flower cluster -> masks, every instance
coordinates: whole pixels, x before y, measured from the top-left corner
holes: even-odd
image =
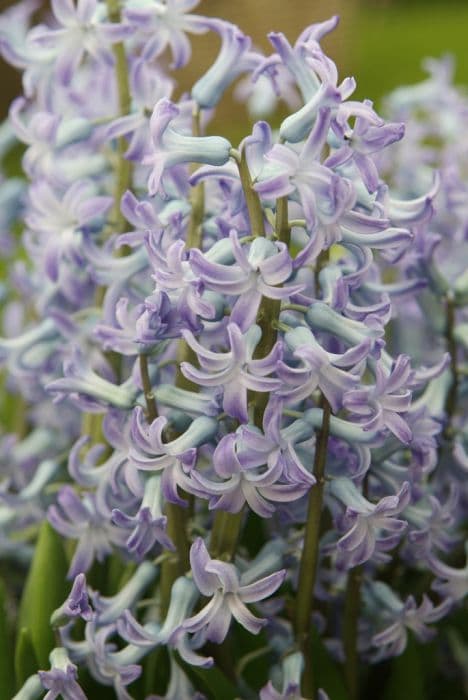
[[[463,353],[468,346],[467,277],[454,250],[466,245],[464,157],[455,135],[468,107],[449,83],[444,64],[437,64],[424,88],[397,92],[389,101],[393,122],[380,117],[369,100],[354,100],[355,79],[342,79],[319,43],[337,25],[337,17],[306,28],[293,46],[282,33],[270,33],[271,55],[262,55],[238,26],[193,14],[195,0],[53,0],[51,22],[29,28],[36,6],[28,0],[0,16],[0,51],[23,72],[24,95],[11,104],[9,127],[26,146],[23,158],[24,180],[0,182],[3,234],[11,252],[11,294],[5,298],[0,352],[21,425],[3,436],[0,537],[1,554],[31,565],[25,599],[44,576],[40,568],[63,559],[55,573],[60,598],[47,611],[55,637],[39,634],[26,599],[21,614],[38,664],[18,680],[17,699],[98,697],[103,685],[112,687],[118,699],[220,697],[326,698],[327,687],[318,690],[311,645],[318,634],[344,669],[351,699],[357,698],[356,655],[371,663],[403,652],[409,629],[423,642],[435,633],[430,625],[448,613],[468,591],[467,570],[449,566],[445,557],[461,543],[468,439],[463,421]],[[227,89],[238,79],[242,98],[264,115],[281,100],[293,109],[276,130],[261,119],[236,148],[224,136],[207,134],[211,114]],[[173,99],[176,72],[190,60],[189,33],[217,33],[221,44],[217,58],[186,95]],[[15,239],[6,232],[20,219],[25,257],[15,256]],[[252,678],[247,667],[267,649],[270,666]],[[419,581],[412,596],[402,584],[402,567]],[[422,328],[435,341],[414,344]],[[446,126],[441,147],[427,144]],[[426,104],[430,118],[417,118]]]

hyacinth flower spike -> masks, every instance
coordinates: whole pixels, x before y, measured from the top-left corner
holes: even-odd
[[[58,643],[25,604],[10,607],[10,568],[5,566],[8,622],[18,606],[40,664],[25,683],[19,662],[16,700],[113,694],[120,700],[183,700],[204,693],[270,700],[326,699],[322,684],[333,698],[337,681],[309,650],[319,642],[321,657],[342,664],[349,700],[365,697],[360,666],[403,653],[410,633],[421,643],[433,637],[436,622],[468,596],[467,570],[456,564],[468,502],[465,422],[468,277],[462,264],[467,249],[466,98],[453,84],[448,62],[434,62],[430,78],[416,90],[405,89],[388,101],[389,121],[376,112],[371,101],[355,99],[355,78],[343,78],[319,44],[338,22],[337,16],[306,28],[293,44],[280,32],[269,34],[273,54],[265,57],[239,28],[223,20],[194,15],[197,0],[52,0],[52,12],[33,30],[35,0],[28,0],[0,17],[0,53],[22,70],[25,95],[12,103],[9,126],[0,126],[0,230],[6,279],[0,291],[1,355],[9,394],[0,444],[0,559],[31,575],[27,591],[44,586],[44,529],[48,548],[74,547],[63,594],[50,621]],[[260,120],[235,150],[217,130],[213,110],[230,87],[251,108],[289,106],[277,129]],[[220,43],[218,54],[179,98],[172,68],[184,66],[192,55],[188,34],[206,32]],[[24,178],[10,180],[16,137],[25,144]],[[458,652],[447,637],[443,655],[453,661]],[[60,588],[59,565],[45,577]],[[39,638],[50,639],[50,649],[36,649]],[[419,597],[401,593],[410,581]],[[21,662],[23,634],[15,658]],[[56,533],[40,526],[46,518]]]

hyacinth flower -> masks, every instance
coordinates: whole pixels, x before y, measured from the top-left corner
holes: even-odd
[[[131,700],[132,696],[127,691],[127,686],[134,682],[141,674],[141,667],[138,662],[145,651],[135,645],[129,644],[116,651],[116,645],[111,640],[117,632],[117,626],[114,624],[97,627],[93,621],[89,621],[85,629],[85,640],[77,642],[72,639],[68,628],[62,629],[62,639],[71,656],[76,662],[87,666],[91,675],[101,684],[105,686],[112,686],[118,700]]]
[[[261,71],[273,72],[278,64],[283,64],[291,74],[306,101],[315,93],[319,86],[319,82],[315,73],[307,69],[307,59],[310,51],[319,48],[321,39],[336,28],[339,20],[338,16],[334,16],[327,20],[307,27],[299,36],[293,48],[282,33],[271,32],[268,37],[277,53],[267,58],[261,67]]]
[[[230,318],[244,333],[254,323],[262,298],[277,299],[286,299],[302,290],[302,285],[284,285],[294,271],[292,261],[285,245],[280,242],[274,244],[269,240],[259,237],[250,244],[248,253],[240,243],[235,232],[231,232],[230,239],[234,256],[237,264],[223,265],[207,260],[197,249],[191,250],[189,261],[192,269],[207,289],[229,295],[238,296],[231,312]]]
[[[210,508],[226,510],[237,514],[247,501],[252,511],[263,517],[270,517],[275,509],[272,503],[294,501],[301,497],[314,482],[313,476],[307,472],[297,456],[291,443],[286,443],[284,457],[281,453],[281,442],[286,442],[285,438],[279,438],[280,445],[274,443],[269,434],[264,436],[254,428],[244,425],[234,434],[228,434],[219,442],[213,455],[213,465],[216,476],[224,481],[213,481],[197,471],[190,473],[195,493],[210,500]],[[309,432],[306,424],[302,424],[299,428],[304,436]],[[266,463],[268,467],[263,471],[259,471],[258,467]],[[293,438],[291,429],[288,434]]]
[[[193,421],[184,433],[175,439],[167,442],[163,441],[163,432],[167,424],[167,419],[162,416],[158,417],[149,426],[145,420],[142,410],[137,408],[134,413],[132,424],[132,433],[133,443],[129,452],[129,458],[138,470],[154,472],[162,471],[161,486],[165,499],[175,503],[184,504],[183,500],[178,494],[177,487],[185,488],[188,484],[188,476],[197,459],[197,448],[210,440],[217,431],[216,421],[210,418],[200,416]]]
[[[175,241],[169,245],[164,255],[160,246],[161,236],[148,238],[147,245],[156,284],[154,292],[157,295],[162,293],[167,295],[172,302],[171,311],[175,305],[178,317],[182,317],[189,328],[199,329],[199,317],[210,319],[217,317],[216,300],[206,294],[202,282],[190,264],[182,241]],[[151,303],[150,297],[146,303]]]
[[[339,240],[339,222],[348,209],[352,209],[355,202],[355,193],[350,181],[342,177],[317,161],[317,157],[325,144],[331,120],[330,109],[325,107],[320,111],[313,129],[299,152],[288,145],[276,144],[268,155],[271,166],[255,185],[255,190],[265,198],[274,199],[297,192],[304,211],[305,220],[309,229],[313,230],[319,225],[325,229],[327,239],[332,242]]]
[[[190,553],[190,560],[194,579],[198,589],[205,596],[211,596],[211,599],[200,612],[184,621],[183,626],[186,631],[193,633],[197,632],[202,634],[204,639],[219,643],[223,641],[227,634],[232,617],[253,634],[258,634],[267,621],[253,615],[244,604],[255,602],[273,594],[283,582],[286,574],[285,570],[277,572],[250,584],[242,585],[234,566],[218,560],[211,559],[202,538],[198,538],[192,546]]]
[[[197,6],[198,0],[157,0],[151,3],[144,0],[130,0],[125,7],[124,15],[128,22],[138,28],[143,52],[147,59],[151,59],[163,52],[166,47],[170,47],[173,58],[172,68],[180,68],[187,63],[191,55],[191,47],[186,33],[202,33],[207,31],[209,19],[207,18],[191,14],[190,10]]]
[[[28,38],[31,43],[50,50],[54,52],[56,74],[60,82],[66,85],[71,79],[84,55],[88,54],[92,57],[112,63],[113,59],[111,48],[112,44],[128,37],[133,29],[128,25],[117,23],[104,23],[97,18],[98,10],[97,0],[78,0],[76,7],[72,0],[53,0],[52,9],[59,26],[55,29],[39,26],[31,30]]]
[[[39,671],[38,675],[43,688],[49,691],[45,697],[49,696],[49,700],[53,698],[61,696],[71,700],[85,700],[86,696],[78,684],[77,669],[75,665],[70,662],[66,649],[60,647],[53,650],[50,655],[50,659],[51,667],[50,671]]]
[[[281,345],[277,344],[266,358],[260,359],[253,359],[254,350],[260,340],[261,334],[260,328],[256,325],[243,334],[237,324],[231,323],[226,327],[226,333],[230,348],[227,352],[217,353],[206,349],[198,343],[190,331],[184,331],[183,336],[189,346],[196,352],[200,365],[200,370],[185,362],[181,364],[181,370],[188,379],[199,385],[210,387],[223,386],[223,409],[231,416],[243,422],[248,422],[247,397],[247,390],[266,392],[273,391],[280,386],[279,380],[268,376],[275,370],[281,354]]]
[[[303,667],[303,660],[300,652],[296,652],[287,656],[282,664],[282,686],[281,691],[277,690],[271,681],[260,691],[260,700],[301,700],[300,682],[300,678]],[[317,700],[328,700],[328,696],[322,689],[318,689]]]
[[[374,584],[366,595],[369,595],[369,604],[373,606],[380,606],[380,612],[376,616],[381,619],[381,624],[386,622],[385,628],[373,636],[371,642],[373,647],[376,647],[375,657],[380,659],[399,654],[406,647],[409,629],[413,632],[420,641],[429,641],[434,635],[434,630],[427,625],[440,619],[452,605],[452,601],[448,598],[436,607],[426,595],[418,606],[413,596],[409,596],[404,603],[395,595],[389,587],[380,582]]]
[[[121,617],[125,610],[132,608],[135,602],[154,579],[157,572],[154,566],[148,562],[143,562],[137,569],[130,580],[121,589],[115,596],[106,599],[97,592],[91,594],[95,611],[93,619],[93,624],[100,626],[105,626],[115,622]]]
[[[113,522],[119,527],[132,531],[127,540],[126,545],[130,553],[135,553],[140,560],[151,550],[156,542],[162,545],[165,549],[174,550],[174,545],[166,533],[167,518],[162,514],[162,506],[161,479],[157,476],[150,478],[144,486],[144,496],[140,508],[135,516],[129,516],[118,509],[114,509],[112,515]]]
[[[158,72],[143,56],[135,60],[131,68],[129,79],[131,86],[132,100],[135,111],[119,117],[111,122],[106,131],[106,136],[110,140],[123,136],[128,136],[130,141],[124,156],[129,160],[140,162],[148,148],[149,123],[148,112],[152,111],[154,104],[163,98],[170,98],[174,86],[172,81],[162,73]],[[126,195],[132,195],[129,191]]]
[[[78,682],[77,667],[71,661],[65,648],[61,647],[57,647],[50,652],[50,663],[51,667],[49,671],[40,670],[37,675],[30,676],[19,691],[14,697],[18,700],[34,700],[37,698],[44,697],[50,700],[61,697],[67,700],[86,700],[86,696]],[[43,696],[44,690],[49,691]]]
[[[343,140],[344,144],[333,153],[327,161],[328,166],[348,164],[351,160],[358,169],[369,192],[375,192],[379,183],[378,169],[371,155],[402,139],[404,134],[404,123],[388,123],[377,115],[372,108],[372,103],[366,99],[363,104],[358,106],[350,105],[347,110],[344,105],[337,116],[335,130]],[[355,117],[355,122],[352,130],[349,125],[350,117]]]
[[[440,594],[451,600],[456,601],[462,600],[466,595],[468,591],[468,566],[459,569],[446,564],[432,554],[428,559],[432,571],[439,578],[433,583],[433,588]]]
[[[254,69],[261,59],[257,52],[250,52],[251,40],[237,27],[229,23],[215,21],[211,26],[220,36],[222,44],[218,57],[208,70],[194,85],[191,91],[191,95],[200,108],[212,108],[218,103],[227,87],[242,73]]]
[[[64,363],[64,378],[53,380],[48,386],[48,390],[56,395],[59,401],[64,395],[70,394],[86,409],[97,409],[101,403],[108,404],[121,408],[129,408],[133,406],[137,391],[133,387],[126,385],[116,385],[100,376],[86,364],[85,358],[76,347],[72,357]]]
[[[386,496],[375,505],[366,500],[357,489],[351,480],[345,479],[336,479],[331,482],[329,492],[345,506],[346,510],[338,519],[339,530],[347,532],[336,542],[337,554],[337,567],[346,569],[357,566],[370,559],[375,555],[380,558],[388,558],[385,553],[397,545],[407,525],[406,521],[395,517],[402,512],[409,502],[410,494],[410,487],[408,483],[404,483],[399,493],[394,496]],[[384,531],[391,534],[383,535]]]
[[[25,69],[27,62],[26,58],[27,54],[26,40],[26,36],[31,24],[32,17],[38,8],[37,0],[30,0],[11,7],[2,13],[0,20],[0,49],[8,63],[20,69]]]
[[[208,668],[212,666],[214,662],[212,657],[203,656],[197,652],[197,648],[201,646],[202,642],[194,637],[189,638],[189,632],[185,629],[183,624],[193,609],[198,597],[197,589],[193,580],[186,577],[179,577],[174,582],[171,592],[171,598],[166,617],[161,627],[157,626],[150,622],[144,625],[139,624],[127,609],[118,621],[118,629],[121,637],[132,644],[145,649],[150,649],[160,644],[166,644],[172,649],[176,650],[184,661],[193,666]]]
[[[113,546],[123,546],[125,542],[125,534],[111,523],[109,516],[93,496],[86,496],[82,501],[70,486],[64,486],[57,499],[57,504],[50,507],[48,515],[51,523],[58,531],[73,539],[78,539],[78,545],[69,569],[68,576],[72,578],[89,569],[95,557],[100,561],[110,554]]]
[[[176,333],[174,326],[174,316],[167,296],[163,291],[147,297],[143,304],[138,304],[130,309],[128,298],[124,297],[118,300],[114,307],[114,319],[106,319],[95,328],[94,334],[104,348],[117,352],[123,355],[134,356],[140,353],[147,353],[157,346],[158,342],[165,338],[170,337]]]
[[[92,183],[84,181],[78,181],[72,184],[59,200],[46,182],[38,182],[36,186],[29,189],[30,207],[26,223],[34,232],[36,238],[34,245],[40,255],[44,256],[44,270],[52,281],[57,281],[60,269],[61,257],[71,257],[80,262],[80,241],[81,235],[85,230],[92,231],[92,225],[108,211],[112,204],[112,198],[94,196]]]
[[[460,540],[455,530],[455,518],[459,496],[456,489],[453,485],[445,502],[431,494],[427,496],[427,504],[422,501],[415,507],[408,506],[405,510],[405,515],[410,527],[408,538],[410,542],[416,545],[422,557],[433,556],[434,551],[449,551]]]
[[[340,356],[327,353],[315,339],[311,331],[306,328],[297,328],[286,333],[285,338],[286,343],[293,352],[293,357],[302,361],[302,367],[291,367],[285,363],[281,363],[278,371],[286,386],[282,391],[283,395],[289,402],[293,403],[311,395],[318,387],[336,412],[343,403],[344,397],[359,382],[359,376],[340,368],[344,367],[353,368],[369,354],[370,342],[366,339],[358,346],[352,348]]]
[[[353,413],[363,417],[361,424],[364,429],[387,428],[403,443],[409,443],[413,437],[411,431],[405,420],[401,415],[409,411],[411,399],[411,392],[405,389],[411,370],[409,357],[399,356],[394,366],[388,374],[381,365],[377,364],[376,369],[376,382],[375,387],[365,389],[349,390],[344,397],[344,406]]]
[[[88,592],[86,578],[84,573],[80,573],[75,578],[69,596],[59,609],[55,610],[51,617],[51,624],[55,627],[62,626],[71,619],[79,617],[88,622],[93,616],[93,611],[89,603]]]
[[[144,164],[152,166],[151,174],[148,183],[148,190],[151,195],[157,194],[163,173],[173,166],[182,163],[198,162],[214,165],[222,165],[227,162],[230,156],[231,144],[225,139],[221,137],[201,137],[189,136],[179,132],[170,125],[180,113],[179,108],[168,100],[163,98],[155,105],[150,124],[152,144],[152,152],[143,159]]]

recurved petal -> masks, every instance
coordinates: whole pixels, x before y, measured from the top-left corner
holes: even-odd
[[[242,586],[239,590],[239,596],[244,603],[253,603],[264,599],[272,595],[280,587],[284,580],[287,572],[283,569],[246,586]]]
[[[201,593],[206,596],[212,596],[218,586],[218,580],[216,575],[207,571],[206,568],[211,559],[205,544],[202,538],[198,537],[194,542],[190,551],[190,561],[194,580]]]
[[[258,618],[252,614],[236,595],[227,596],[226,602],[233,617],[246,629],[253,634],[258,634],[268,621],[266,619]]]

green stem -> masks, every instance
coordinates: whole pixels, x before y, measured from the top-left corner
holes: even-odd
[[[196,186],[192,188],[190,197],[191,207],[191,214],[186,243],[187,248],[199,247],[201,239],[201,229],[203,221],[205,207],[204,184],[201,180]],[[196,107],[192,119],[192,132],[194,136],[201,136],[200,121],[200,111]]]
[[[313,608],[313,600],[319,554],[319,542],[320,536],[326,461],[331,411],[331,407],[324,396],[322,400],[323,410],[322,426],[317,434],[313,472],[316,482],[310,489],[302,553],[299,570],[299,575],[294,624],[296,641],[303,654],[305,664],[302,682],[302,693],[305,698],[315,698],[317,692],[315,675],[310,652],[310,638],[311,616]]]
[[[317,259],[314,272],[314,278],[316,294],[318,294],[320,290],[320,286],[319,277],[320,272],[324,266],[328,262],[329,256],[329,249],[321,251]]]
[[[362,574],[362,567],[358,566],[349,571],[347,579],[347,584],[345,598],[343,629],[343,643],[345,655],[345,675],[349,696],[349,700],[358,700],[359,694],[359,664],[357,644],[359,615]]]
[[[252,235],[256,237],[265,235],[264,214],[259,196],[253,188],[253,183],[248,166],[244,148],[241,154],[236,160],[243,189],[245,198],[250,221]]]
[[[27,402],[22,394],[16,394],[14,397],[13,428],[13,432],[21,439],[25,437],[28,431],[27,418]]]
[[[163,562],[161,569],[161,582],[160,586],[161,604],[161,611],[163,615],[168,611],[173,583],[180,576],[185,574],[190,567],[189,562],[189,541],[188,532],[189,510],[173,503],[165,502],[165,514],[167,518],[167,533],[175,545],[177,554],[175,558],[169,558]],[[201,247],[202,227],[204,215],[204,187],[201,182],[193,188],[191,194],[191,213],[186,242],[186,248]],[[199,388],[183,375],[180,368],[181,363],[185,361],[196,362],[196,355],[183,339],[178,346],[175,386],[196,392]],[[192,129],[195,136],[200,136],[200,114],[198,108],[193,114]]]
[[[169,557],[162,563],[160,585],[161,615],[164,618],[169,607],[172,588],[174,582],[177,578],[186,574],[190,567],[189,558],[189,543],[187,531],[187,514],[185,509],[178,505],[166,501],[165,506],[165,514],[167,518],[167,533],[175,546],[176,550],[174,557]]]
[[[127,149],[128,145],[124,137],[118,137],[117,142],[117,162],[114,195],[114,205],[112,219],[114,224],[112,233],[124,233],[126,226],[126,221],[120,210],[120,204],[122,196],[131,187],[132,171],[132,165],[130,161],[126,160],[124,155]],[[131,111],[131,96],[127,60],[123,42],[118,42],[113,45],[113,50],[115,61],[115,72],[119,102],[119,116],[127,116]],[[121,20],[120,0],[106,0],[107,13],[110,21],[118,24]]]
[[[445,333],[447,349],[450,354],[450,366],[452,377],[452,382],[447,395],[445,406],[446,420],[446,424],[444,432],[446,439],[452,439],[452,422],[456,411],[457,405],[459,381],[459,372],[457,360],[457,345],[454,332],[456,323],[456,309],[454,299],[452,295],[447,295],[446,304],[446,310],[447,316]]]
[[[88,435],[90,442],[85,446],[84,450],[87,451],[90,445],[103,444],[107,444],[102,430],[103,416],[102,414],[88,413],[84,413],[82,417],[82,427],[81,431],[83,435]],[[108,457],[107,451],[106,453]]]
[[[114,233],[123,233],[126,228],[126,221],[120,210],[120,204],[123,194],[131,187],[132,171],[132,165],[124,156],[127,146],[125,139],[121,136],[117,142],[117,156],[114,171],[114,202],[109,223],[109,232]],[[127,116],[131,110],[131,100],[128,71],[125,49],[123,42],[119,42],[113,45],[113,50],[115,61],[115,75],[119,100],[119,116]],[[82,420],[82,433],[90,436],[91,444],[106,443],[102,430],[102,415],[85,413]],[[107,13],[110,21],[116,23],[121,21],[120,5],[119,0],[106,0]],[[101,286],[96,288],[95,299],[95,305],[101,308],[107,288]],[[118,376],[120,370],[120,356],[114,353],[109,353],[108,357]],[[125,254],[125,248],[121,248],[120,254]]]
[[[276,206],[275,231],[278,239],[289,247],[291,235],[291,228],[288,219],[288,201],[287,197],[282,197],[277,199]]]
[[[229,560],[233,558],[239,537],[243,519],[242,513],[232,514],[219,510],[215,515],[210,546],[212,557],[222,557]],[[259,309],[256,321],[262,331],[261,339],[255,350],[254,359],[262,358],[269,354],[277,340],[277,331],[273,322],[279,318],[281,307],[281,301],[263,297]],[[263,222],[263,212],[259,198],[251,186],[252,182],[244,154],[238,161],[241,178],[246,199],[253,232],[258,232],[260,224],[264,235]],[[277,199],[276,220],[276,234],[278,239],[289,245],[290,233],[288,222],[288,206],[287,197]],[[268,392],[253,392],[252,396],[254,407],[254,424],[262,430],[264,413],[268,400]]]
[[[261,359],[267,356],[275,345],[277,338],[277,327],[275,322],[279,316],[281,308],[281,301],[279,300],[262,297],[257,316],[256,323],[260,326],[262,333],[260,340],[255,349],[253,359]],[[254,407],[254,422],[257,427],[262,428],[264,411],[268,402],[269,394],[266,392],[252,392]]]
[[[234,514],[219,510],[215,514],[210,543],[210,547],[211,555],[215,558],[220,558],[230,561],[233,557],[237,546],[244,513],[241,512]]]
[[[187,515],[184,509],[176,504],[165,502],[165,514],[167,518],[167,533],[177,549],[175,556],[165,559],[162,565],[160,589],[162,614],[165,615],[169,606],[173,582],[180,576],[184,575],[189,567],[189,546],[187,534]],[[147,356],[140,353],[139,359],[141,376],[147,410],[147,417],[149,424],[157,418],[157,407],[152,390],[151,381],[149,376]]]
[[[266,357],[272,350],[277,340],[277,328],[276,323],[279,319],[281,308],[281,301],[263,297],[258,311],[256,322],[260,326],[262,333],[261,339],[254,352],[254,359],[260,359]],[[290,241],[290,229],[288,221],[288,202],[287,197],[280,197],[276,203],[275,230],[277,238],[289,247]],[[256,392],[254,399],[254,424],[261,429],[263,424],[263,416],[269,397],[266,392]]]
[[[304,305],[292,303],[287,303],[282,306],[282,310],[288,310],[300,312],[306,314],[309,309],[310,308]]]
[[[152,388],[149,372],[147,355],[141,353],[139,357],[140,372],[143,388],[147,411],[147,417],[148,423],[152,423],[156,419],[158,415],[156,403]]]

